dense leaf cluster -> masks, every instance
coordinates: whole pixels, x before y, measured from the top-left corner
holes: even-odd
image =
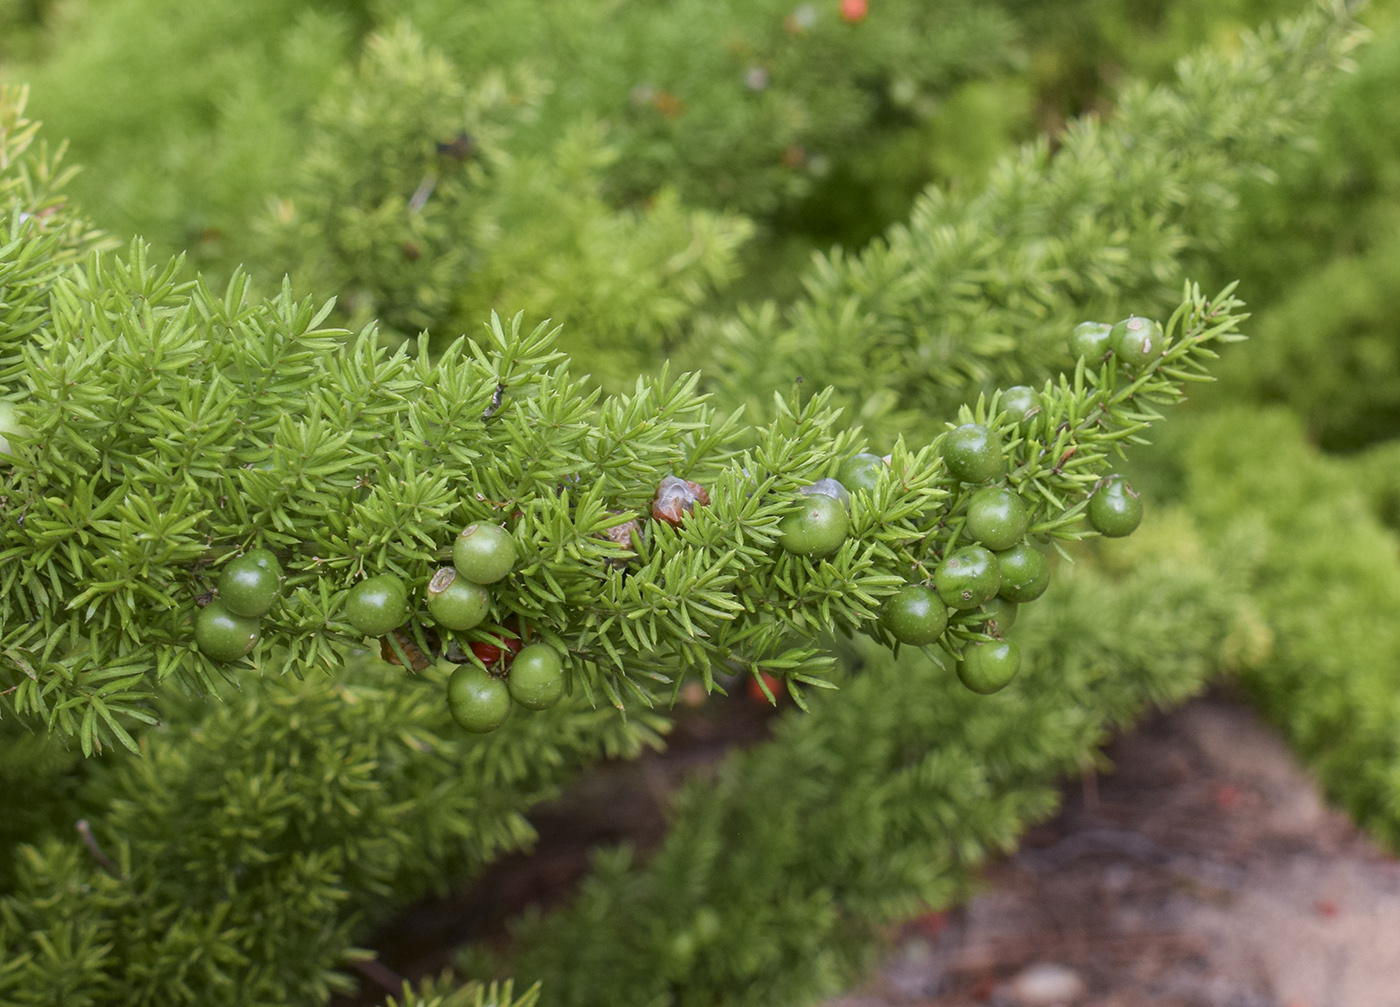
[[[426,350],[385,352],[370,328],[355,337],[319,326],[328,311],[284,293],[270,302],[249,301],[241,276],[217,299],[202,282],[178,283],[176,261],[157,269],[134,244],[127,261],[98,256],[53,281],[50,314],[22,342],[20,417],[26,425],[0,512],[0,605],[8,704],[93,749],[110,737],[135,747],[122,717],[153,722],[142,706],[152,684],[179,672],[189,686],[209,690],[222,669],[192,646],[191,620],[214,586],[220,564],[253,545],[275,550],[287,575],[283,601],[265,618],[253,667],[275,660],[300,670],[334,667],[358,636],[344,619],[347,592],[363,577],[392,572],[409,584],[418,606],[457,529],[474,522],[507,524],[522,554],[514,576],[497,591],[492,621],[460,636],[489,643],[510,618],[567,655],[577,689],[620,706],[628,695],[650,703],[652,681],[674,686],[688,668],[713,687],[712,671],[738,661],[753,672],[781,672],[791,684],[819,682],[831,661],[808,641],[814,630],[868,628],[880,603],[912,572],[926,571],[956,542],[966,495],[946,472],[935,442],[916,452],[897,447],[887,480],[853,504],[852,536],[838,554],[817,563],[774,549],[777,523],[796,504],[798,486],[830,473],[856,446],[853,433],[837,432],[823,393],[798,408],[779,400],[776,422],[747,432],[733,415],[716,421],[691,379],[640,381],[632,395],[601,397],[570,378],[550,348],[551,332],[493,323],[488,343],[458,342],[433,363]],[[1013,484],[1033,506],[1033,532],[1067,536],[1113,445],[1133,438],[1154,415],[1151,403],[1174,398],[1236,324],[1229,300],[1212,306],[1196,292],[1171,320],[1167,354],[1136,376],[1120,374],[1115,361],[1045,389],[1036,418],[1024,434],[984,403],[974,418],[1006,430]],[[713,501],[676,528],[650,521],[637,562],[621,570],[607,529],[647,515],[649,501],[668,472],[706,483]]]
[[[352,984],[344,969],[367,956],[354,948],[353,936],[364,924],[413,894],[477,872],[491,859],[530,843],[534,832],[521,814],[583,765],[608,757],[635,757],[641,747],[656,744],[660,719],[642,713],[627,720],[576,704],[508,722],[489,743],[457,729],[443,704],[441,674],[405,678],[400,669],[361,660],[331,681],[324,676],[254,678],[216,704],[165,697],[162,728],[143,734],[141,757],[100,762],[64,804],[69,816],[92,809],[90,849],[69,829],[16,851],[16,884],[0,896],[0,1003],[40,1006],[60,1003],[203,1004],[315,1003]]]

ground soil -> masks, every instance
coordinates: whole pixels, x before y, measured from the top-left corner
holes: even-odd
[[[825,1007],[1054,1007],[1400,1007],[1400,862],[1380,851],[1324,802],[1279,737],[1237,698],[1215,694],[1149,720],[1107,748],[1114,770],[1066,784],[1062,813],[1027,834],[1017,855],[987,867],[984,893],[957,910],[920,917],[894,933],[891,957],[864,985]],[[507,920],[526,905],[559,903],[586,872],[590,849],[627,840],[645,851],[664,835],[667,795],[686,775],[709,770],[729,747],[759,742],[767,735],[766,711],[739,697],[720,704],[708,703],[680,717],[668,752],[590,771],[560,799],[530,816],[541,836],[534,852],[501,860],[474,890],[417,905],[367,943],[380,957],[365,968],[364,998],[339,1001],[343,1005],[381,1002],[382,987],[442,970],[462,943],[500,938]]]
[[[1093,1007],[1400,1007],[1400,863],[1378,850],[1340,814],[1326,806],[1279,736],[1239,702],[1211,696],[1151,720],[1108,747],[1115,771],[1067,785],[1062,814],[1027,834],[1017,855],[986,870],[986,892],[955,912],[927,916],[906,926],[889,961],[862,989],[831,1001],[826,1007],[966,1007],[981,1003],[1012,1007],[1069,1003]]]

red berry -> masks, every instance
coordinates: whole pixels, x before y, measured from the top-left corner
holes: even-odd
[[[765,706],[770,706],[781,699],[787,692],[780,679],[766,672],[761,672],[763,685],[766,685],[773,696],[773,701],[765,694],[757,678],[751,676],[747,679],[746,688],[749,697],[753,702]]]
[[[502,648],[485,642],[474,642],[470,644],[471,652],[485,664],[489,666],[502,660],[503,652]],[[519,652],[522,646],[521,641],[512,637],[507,637],[502,640],[506,649],[512,657]]]
[[[849,24],[856,24],[864,20],[868,14],[868,0],[841,0],[840,9],[840,17]]]

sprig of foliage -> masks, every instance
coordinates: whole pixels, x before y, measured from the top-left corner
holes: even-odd
[[[1344,7],[1336,5],[1247,38],[1235,53],[1205,52],[1182,61],[1174,86],[1126,87],[1114,118],[1075,120],[1053,149],[1043,138],[1001,162],[981,189],[949,191],[932,187],[918,199],[911,217],[858,254],[839,249],[817,258],[804,280],[805,296],[784,312],[772,303],[752,307],[700,334],[696,361],[717,380],[721,402],[748,405],[752,415],[763,415],[773,388],[788,388],[794,379],[837,389],[835,400],[882,445],[928,424],[997,382],[1039,381],[1062,365],[1063,332],[1080,319],[1165,312],[1184,275],[1199,271],[1231,231],[1241,188],[1253,177],[1267,173],[1291,144],[1306,142],[1330,80],[1360,36]]]
[[[492,322],[486,342],[458,341],[434,364],[425,347],[385,352],[372,328],[355,335],[320,327],[331,307],[293,299],[288,286],[271,302],[249,301],[242,275],[218,298],[201,282],[180,282],[178,260],[156,267],[136,243],[125,260],[97,256],[52,283],[51,314],[23,346],[20,456],[7,478],[0,520],[0,618],[8,703],[94,750],[111,739],[135,747],[124,718],[153,722],[144,707],[153,683],[177,673],[189,687],[208,691],[227,670],[192,647],[191,623],[222,562],[254,544],[276,549],[287,574],[284,602],[268,616],[252,666],[331,667],[359,639],[342,614],[349,590],[363,576],[394,572],[410,585],[423,627],[422,590],[459,529],[473,522],[506,523],[523,556],[486,625],[444,637],[460,646],[496,639],[515,622],[567,655],[575,687],[620,708],[695,671],[713,689],[713,671],[738,660],[754,672],[781,671],[791,691],[823,681],[831,658],[805,642],[814,628],[871,629],[879,602],[952,542],[942,531],[962,500],[933,443],[917,451],[896,450],[887,489],[853,511],[855,534],[835,556],[818,564],[776,549],[777,523],[798,504],[797,488],[834,470],[858,445],[858,432],[836,430],[825,392],[800,405],[778,400],[774,423],[750,432],[735,415],[716,417],[691,378],[640,380],[632,394],[602,397],[567,375],[548,327]],[[1044,392],[1038,421],[1010,478],[1037,495],[1035,523],[1055,535],[1102,469],[1108,446],[1136,434],[1152,415],[1142,405],[1171,395],[1235,323],[1229,298],[1216,307],[1190,291],[1166,356],[1122,387],[1115,366]],[[650,521],[635,566],[618,570],[619,549],[600,532],[646,515],[657,484],[670,472],[711,486],[713,501],[676,528]],[[1075,464],[1047,468],[1048,451],[1084,451]]]

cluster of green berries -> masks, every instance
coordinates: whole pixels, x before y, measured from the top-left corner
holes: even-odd
[[[551,707],[564,695],[565,683],[562,659],[554,648],[541,642],[521,647],[519,639],[509,638],[503,648],[478,641],[470,646],[480,663],[451,664],[447,693],[449,711],[460,726],[475,732],[490,732],[504,722],[514,703],[535,711]],[[473,523],[463,530],[453,545],[453,566],[438,569],[427,584],[425,604],[437,627],[464,632],[480,625],[490,613],[492,600],[487,586],[502,581],[514,568],[518,555],[514,539],[499,526]],[[195,639],[202,653],[219,662],[235,661],[249,653],[259,638],[259,618],[271,610],[280,594],[282,571],[274,555],[260,548],[235,559],[224,568],[218,584],[218,596],[202,609],[195,623]],[[364,636],[383,637],[398,630],[409,618],[408,590],[403,580],[395,574],[381,574],[359,582],[349,593],[345,605],[345,619]]]
[[[946,434],[940,448],[947,472],[961,484],[982,485],[969,496],[962,533],[973,543],[949,549],[926,582],[907,585],[885,601],[880,618],[882,626],[899,643],[927,647],[944,635],[952,612],[977,612],[976,621],[992,639],[965,643],[956,670],[961,681],[974,692],[989,694],[1004,688],[1019,671],[1020,655],[1015,643],[1002,637],[1015,621],[1019,605],[1037,600],[1050,585],[1050,569],[1045,554],[1027,538],[1033,516],[1024,498],[1001,481],[1006,467],[1001,435],[981,424],[964,424]],[[1135,316],[1112,326],[1087,321],[1074,329],[1070,348],[1079,356],[1101,360],[1111,353],[1135,369],[1146,366],[1161,355],[1163,340],[1160,324]],[[1122,537],[1137,529],[1144,510],[1139,496],[1119,474],[1100,479],[1087,499],[1087,517],[1094,530],[1107,537]],[[1003,392],[1000,403],[1011,423],[1026,423],[1039,409],[1039,398],[1032,388],[1018,385]],[[857,455],[842,466],[841,475],[850,487],[870,490],[875,487],[883,460],[873,455]]]
[[[229,662],[247,656],[260,638],[260,618],[270,611],[280,597],[283,572],[275,555],[268,550],[259,548],[240,555],[226,564],[218,581],[218,595],[200,610],[195,623],[195,637],[199,650],[214,661]]]
[[[1076,358],[1083,358],[1092,363],[1105,359],[1109,354],[1133,368],[1145,367],[1160,357],[1164,348],[1164,337],[1161,325],[1155,321],[1137,316],[1131,316],[1113,325],[1097,322],[1082,322],[1074,328],[1069,341],[1070,353]]]

